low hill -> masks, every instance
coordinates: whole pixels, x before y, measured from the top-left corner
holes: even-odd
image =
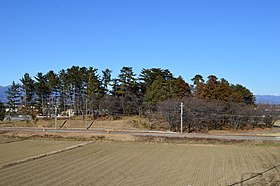
[[[10,86],[0,86],[0,101],[3,102],[7,102],[7,93],[6,93],[9,87]]]
[[[256,98],[256,102],[260,104],[260,103],[265,104],[280,104],[280,96],[266,95],[257,95],[255,96]]]

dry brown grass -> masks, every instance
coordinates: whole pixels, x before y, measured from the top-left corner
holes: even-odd
[[[99,134],[79,133],[58,133],[40,132],[36,132],[20,131],[18,132],[7,132],[3,134],[0,135],[0,141],[3,137],[3,143],[5,143],[5,140],[12,141],[20,140],[33,139],[48,139],[70,141],[68,140],[75,141],[93,141],[91,140],[100,141],[127,141],[132,142],[137,141],[138,138],[130,135],[122,134],[109,134],[111,133],[105,134]]]
[[[277,121],[276,121],[274,125],[280,127],[280,120],[279,120]]]
[[[92,123],[93,123],[91,127],[92,128],[100,128],[116,130],[130,130],[142,128],[142,129],[146,129],[145,126],[146,128],[147,119],[138,116],[122,117],[119,119],[115,120],[114,121],[112,117],[103,118],[99,118],[95,120],[92,120],[88,119],[87,121],[85,120],[80,116],[69,119],[58,119],[57,122],[57,127],[58,127],[62,126],[65,121],[68,120],[67,121],[62,128],[86,128],[86,126],[88,126]],[[40,119],[35,122],[33,121],[26,122],[26,121],[4,122],[0,122],[0,126],[5,127],[35,127],[50,128],[54,128],[55,126],[55,120],[53,119]]]

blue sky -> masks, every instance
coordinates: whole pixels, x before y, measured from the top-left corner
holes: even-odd
[[[157,67],[170,69],[176,76],[181,75],[188,83],[195,74],[202,74],[206,79],[208,75],[213,74],[220,78],[224,78],[234,84],[239,83],[247,87],[255,94],[269,94],[280,95],[279,77],[280,57],[280,0],[204,0],[69,0],[0,0],[0,85],[9,85],[14,79],[17,83],[26,71],[33,76],[39,71],[45,73],[50,70],[58,71],[75,65],[88,67],[92,66],[101,70],[108,68],[112,69],[115,77],[123,66],[131,66],[138,75],[142,68],[148,68]]]

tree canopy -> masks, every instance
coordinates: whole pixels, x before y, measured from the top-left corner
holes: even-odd
[[[154,106],[163,101],[173,98],[181,98],[192,97],[207,101],[218,100],[227,103],[243,103],[249,105],[254,104],[255,100],[254,95],[245,87],[239,84],[231,84],[224,78],[220,79],[214,75],[208,75],[206,82],[202,76],[198,74],[192,79],[192,84],[187,83],[181,76],[176,77],[167,69],[155,68],[143,69],[138,76],[134,71],[132,67],[123,67],[120,71],[118,76],[114,78],[110,69],[103,70],[101,75],[98,74],[98,69],[91,67],[85,67],[73,66],[70,68],[62,69],[57,73],[52,70],[44,74],[40,72],[33,78],[26,72],[20,80],[22,84],[16,84],[14,81],[8,92],[8,98],[10,107],[15,107],[19,105],[24,105],[26,109],[36,107],[42,115],[51,115],[56,106],[61,112],[72,108],[76,114],[83,114],[86,112],[94,114],[103,112],[104,111],[117,114],[141,114],[147,105]],[[87,111],[84,105],[87,104]]]

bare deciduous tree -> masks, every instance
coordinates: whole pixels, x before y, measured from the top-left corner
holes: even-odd
[[[184,102],[183,125],[183,130],[187,132],[200,131],[206,131],[215,129],[232,128],[236,130],[241,129],[245,127],[255,128],[256,127],[271,127],[278,118],[279,120],[280,112],[280,108],[276,106],[272,106],[264,105],[258,106],[242,104],[232,103],[227,103],[220,101],[215,100],[213,101],[207,101],[192,97],[189,97],[182,100],[175,99],[171,99],[166,101],[160,102],[157,106],[155,113],[157,113],[157,117],[160,117],[168,122],[168,130],[179,131],[180,129],[180,102]]]

